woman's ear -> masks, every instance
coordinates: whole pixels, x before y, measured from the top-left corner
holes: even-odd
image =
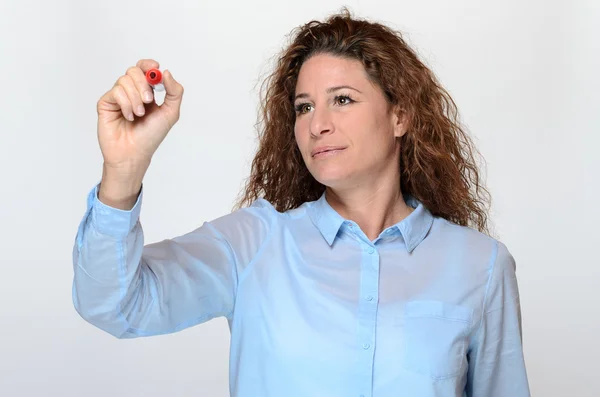
[[[398,138],[402,136],[407,132],[408,126],[408,116],[406,111],[398,106],[394,106],[392,118],[394,131],[394,136]]]

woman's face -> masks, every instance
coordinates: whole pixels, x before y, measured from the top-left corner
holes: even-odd
[[[397,176],[399,148],[396,138],[402,136],[406,131],[395,112],[388,112],[388,104],[382,90],[370,81],[360,61],[345,59],[329,55],[317,55],[306,61],[301,67],[298,78],[294,103],[296,117],[294,130],[296,141],[308,169],[315,179],[323,185],[340,189],[356,187],[373,183],[383,174]]]

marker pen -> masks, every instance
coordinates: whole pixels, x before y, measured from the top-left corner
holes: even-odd
[[[154,90],[159,91],[163,91],[165,90],[164,85],[162,82],[162,77],[163,77],[162,73],[159,69],[153,68],[149,69],[146,73],[146,79],[148,83],[152,86]]]

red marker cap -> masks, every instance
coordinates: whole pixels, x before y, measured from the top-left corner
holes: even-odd
[[[162,72],[158,69],[154,68],[149,70],[146,73],[146,79],[148,83],[152,85],[156,85],[162,82]]]

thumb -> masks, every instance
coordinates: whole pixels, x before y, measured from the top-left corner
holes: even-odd
[[[163,74],[163,82],[165,89],[166,94],[162,106],[167,108],[169,112],[176,116],[178,119],[181,106],[182,98],[184,90],[183,86],[175,80],[169,70],[165,70]]]

